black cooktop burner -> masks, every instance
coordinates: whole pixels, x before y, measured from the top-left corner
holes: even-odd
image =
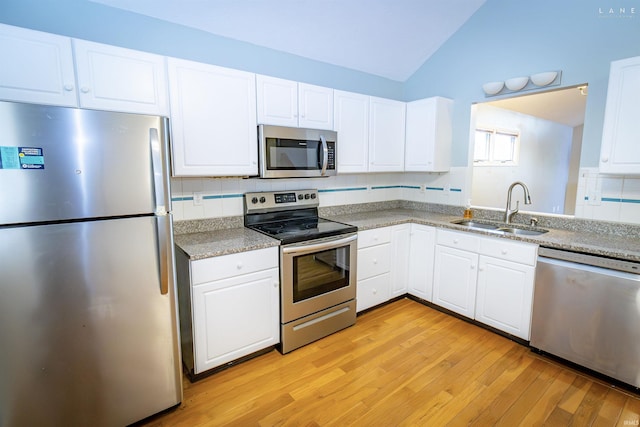
[[[286,244],[328,237],[338,236],[344,234],[357,232],[357,227],[318,217],[318,190],[291,190],[293,191],[275,192],[246,193],[244,197],[245,207],[245,215],[244,220],[245,226],[277,239]]]
[[[357,227],[342,223],[321,218],[310,218],[310,219],[287,221],[287,220],[252,225],[249,227],[279,240],[284,244],[295,243],[303,241],[339,235],[358,231]]]

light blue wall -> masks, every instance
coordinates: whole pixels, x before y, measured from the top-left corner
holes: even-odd
[[[404,84],[368,74],[330,65],[216,36],[207,33],[82,0],[0,0],[0,22],[33,29],[244,70],[356,92],[402,100],[411,100],[438,95],[455,99],[454,123],[453,166],[467,166],[470,104],[485,100],[481,87],[483,83],[552,70],[562,70],[562,87],[589,82],[589,91],[581,166],[596,166],[598,162],[610,61],[640,55],[640,5],[634,0],[488,0],[469,21]],[[608,14],[609,7],[618,11],[620,7],[626,7],[626,14]]]
[[[613,60],[640,55],[640,3],[634,0],[487,0],[484,6],[427,61],[405,84],[405,101],[437,95],[453,98],[455,102],[453,165],[460,166],[467,165],[470,105],[485,100],[481,84],[492,81],[501,81],[512,77],[525,76],[545,71],[562,70],[562,86],[570,86],[587,82],[589,86],[581,161],[581,166],[597,166],[601,139],[610,63]],[[626,14],[619,13],[619,7],[626,7]],[[615,13],[609,14],[609,8],[614,8]]]
[[[395,99],[402,99],[402,83],[360,72],[315,61],[211,34],[201,31],[90,2],[86,0],[0,0],[0,22],[12,25],[119,46],[207,63],[345,90]]]

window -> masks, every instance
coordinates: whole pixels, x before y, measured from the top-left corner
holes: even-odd
[[[519,132],[490,129],[476,129],[475,135],[474,160],[474,165],[511,166],[517,165],[519,150]]]

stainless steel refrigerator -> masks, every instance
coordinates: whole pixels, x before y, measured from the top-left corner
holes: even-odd
[[[0,102],[0,427],[48,425],[71,426],[124,426],[181,403],[182,393],[175,282],[167,150],[168,122],[167,118],[69,108]]]

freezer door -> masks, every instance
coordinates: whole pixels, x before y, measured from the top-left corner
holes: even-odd
[[[0,426],[62,425],[67,426],[124,426],[175,405],[181,401],[182,390],[175,296],[175,282],[171,259],[164,265],[170,269],[163,274],[159,257],[162,252],[173,255],[171,236],[161,240],[156,236],[157,218],[151,216],[133,218],[0,229]],[[168,292],[163,293],[162,275],[169,278]],[[163,240],[169,246],[159,250],[158,242]]]
[[[160,193],[168,194],[167,161],[166,155],[168,120],[160,117],[27,104],[0,102],[0,205],[11,209],[0,208],[0,225],[85,218],[113,217],[156,212],[154,185],[166,184]],[[161,158],[154,163],[162,168],[154,173],[153,162],[154,145]]]

